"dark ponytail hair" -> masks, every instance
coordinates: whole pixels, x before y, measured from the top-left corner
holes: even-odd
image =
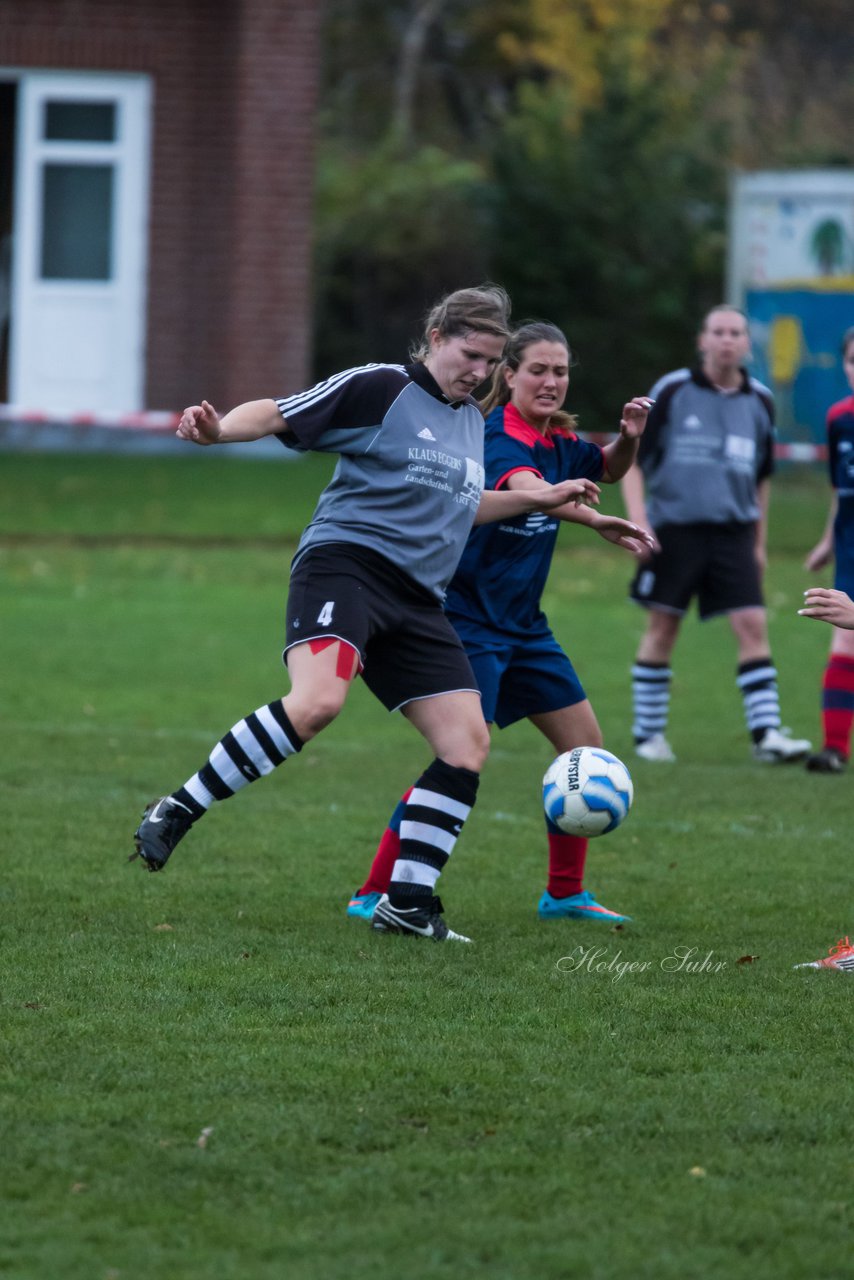
[[[572,352],[568,341],[562,330],[550,322],[530,320],[522,323],[510,336],[501,365],[495,371],[492,390],[482,404],[482,411],[486,417],[495,407],[505,405],[510,401],[512,394],[504,376],[505,367],[517,372],[523,360],[527,348],[542,341],[560,344],[566,349],[568,362],[572,362]],[[575,430],[577,426],[577,416],[558,410],[550,416],[548,431],[555,428]]]

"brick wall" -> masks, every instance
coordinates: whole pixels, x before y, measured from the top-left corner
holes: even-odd
[[[152,76],[153,96],[146,393],[148,408],[178,408],[205,395],[223,409],[241,400],[291,391],[303,386],[308,375],[311,307],[310,255],[313,134],[319,54],[320,4],[293,0],[24,0],[0,0],[0,67],[143,72]]]

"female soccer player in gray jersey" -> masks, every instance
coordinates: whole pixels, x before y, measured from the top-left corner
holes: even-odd
[[[812,745],[782,729],[776,669],[772,660],[762,586],[766,557],[766,527],[774,442],[774,408],[770,391],[747,374],[750,340],[746,316],[735,307],[720,304],[707,313],[698,339],[699,365],[667,373],[652,389],[653,406],[636,462],[622,480],[628,517],[656,533],[656,547],[639,567],[630,589],[633,600],[647,610],[647,621],[632,670],[633,726],[637,754],[648,761],[670,763],[676,758],[666,736],[672,676],[671,659],[685,616],[695,596],[702,621],[726,615],[738,649],[736,677],[755,759],[771,764],[803,760]]]
[[[480,688],[485,719],[502,729],[527,718],[549,742],[555,756],[581,746],[602,747],[602,731],[577,673],[551,629],[541,605],[562,518],[585,524],[637,556],[655,542],[651,534],[628,521],[603,515],[583,506],[519,517],[473,529],[448,591],[445,610],[467,653]],[[495,387],[486,403],[485,470],[488,487],[501,491],[584,476],[607,484],[619,480],[634,460],[651,402],[638,397],[624,405],[618,437],[603,447],[577,437],[574,418],[562,409],[569,388],[571,355],[564,332],[548,322],[534,321],[523,324],[510,338]],[[547,819],[548,883],[537,910],[541,920],[578,919],[618,925],[630,918],[599,903],[582,885],[589,840],[564,833]],[[386,827],[365,884],[350,898],[347,915],[371,920],[398,856],[406,794]]]
[[[489,286],[450,293],[427,317],[422,344],[406,366],[377,364],[346,370],[295,396],[244,403],[221,418],[206,400],[183,411],[177,435],[202,446],[277,436],[287,448],[339,453],[337,468],[300,540],[292,568],[287,611],[285,656],[291,691],[239,720],[216,745],[204,766],[175,791],[147,807],[135,836],[136,852],[153,872],[162,869],[179,840],[210,806],[274,770],[337,717],[357,673],[389,710],[399,709],[428,742],[434,757],[408,798],[400,850],[387,893],[374,914],[375,927],[392,932],[468,941],[446,925],[434,886],[473,805],[490,742],[476,682],[460,641],[442,612],[444,595],[472,525],[578,501],[597,501],[598,487],[587,479],[503,492],[484,492],[483,418],[471,392],[489,377],[500,360],[509,331],[509,300],[501,288]]]

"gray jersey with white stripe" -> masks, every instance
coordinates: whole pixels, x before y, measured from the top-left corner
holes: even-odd
[[[702,371],[685,368],[663,376],[649,393],[656,402],[650,412],[638,452],[638,462],[645,476],[647,516],[653,528],[674,524],[709,523],[753,523],[760,515],[756,485],[773,471],[774,407],[770,390],[743,371],[739,387],[730,394],[713,385]]]
[[[288,448],[340,453],[336,469],[300,539],[294,563],[310,548],[325,543],[344,542],[374,549],[441,601],[460,557],[477,510],[484,484],[482,414],[473,399],[450,404],[424,365],[373,364],[341,372],[305,392],[276,401],[286,425],[278,437]]]

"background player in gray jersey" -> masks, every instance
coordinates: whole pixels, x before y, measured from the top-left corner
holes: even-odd
[[[289,591],[285,657],[291,692],[244,717],[217,743],[205,765],[174,792],[147,807],[135,836],[136,852],[153,872],[162,868],[180,839],[211,805],[274,770],[337,717],[357,673],[390,710],[399,708],[426,740],[436,757],[418,780],[407,805],[406,833],[387,893],[375,912],[375,929],[469,941],[446,926],[434,886],[474,802],[489,740],[476,683],[461,644],[441,609],[444,592],[474,521],[501,519],[579,499],[597,501],[598,487],[587,479],[500,493],[483,492],[483,418],[470,393],[490,376],[501,357],[509,330],[509,301],[504,291],[492,286],[452,293],[431,311],[416,358],[407,366],[374,365],[342,372],[306,392],[281,400],[263,399],[240,405],[221,418],[207,400],[184,411],[177,435],[202,446],[277,436],[287,447],[335,451],[342,458],[297,549]]]
[[[738,661],[736,676],[756,759],[771,763],[800,760],[810,751],[810,741],[792,739],[781,727],[776,671],[772,662],[761,583],[766,559],[766,530],[770,475],[773,469],[773,402],[769,390],[747,374],[744,364],[750,354],[746,317],[736,308],[720,305],[706,315],[698,340],[700,366],[665,375],[650,392],[654,403],[634,466],[622,481],[628,518],[654,531],[658,545],[640,566],[630,589],[633,600],[648,610],[648,620],[632,672],[635,741],[638,755],[650,761],[672,762],[676,757],[665,735],[670,704],[671,657],[686,610],[696,595],[701,620],[725,614],[735,636]]]

